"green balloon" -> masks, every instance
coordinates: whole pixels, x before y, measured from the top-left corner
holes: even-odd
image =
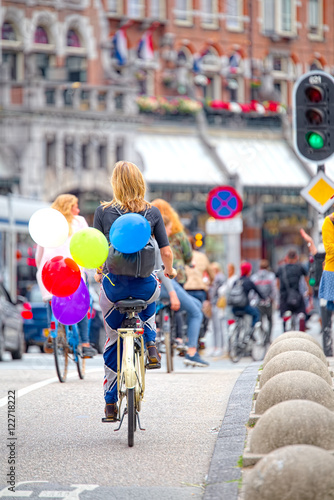
[[[109,247],[107,240],[103,233],[94,228],[85,228],[75,233],[72,237],[70,243],[70,250],[73,260],[80,266],[90,269],[103,265],[107,258]]]

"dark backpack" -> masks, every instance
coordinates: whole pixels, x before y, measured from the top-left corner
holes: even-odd
[[[154,271],[155,265],[155,259],[157,244],[151,233],[150,239],[143,249],[135,253],[127,254],[120,252],[110,245],[109,250],[108,257],[105,264],[109,272],[116,275],[120,275],[138,278],[144,278],[149,276]],[[116,208],[120,216],[124,215]],[[147,209],[144,214],[145,219],[146,217]],[[129,237],[131,237],[130,230],[129,232]]]
[[[246,306],[248,303],[248,299],[243,287],[241,279],[237,279],[233,285],[233,286],[230,291],[227,298],[227,304],[233,307],[238,307],[242,308]]]

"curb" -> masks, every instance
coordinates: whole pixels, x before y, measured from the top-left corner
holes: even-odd
[[[249,419],[253,396],[259,369],[261,362],[253,362],[243,371],[237,380],[231,392],[224,418],[217,439],[210,466],[203,500],[216,500],[224,498],[231,500],[237,500],[239,492],[238,485],[238,481],[241,477],[241,469],[237,464],[239,459],[243,454],[245,446],[246,432],[246,424]]]

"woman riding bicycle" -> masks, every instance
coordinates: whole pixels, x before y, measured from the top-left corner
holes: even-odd
[[[104,278],[102,269],[98,269],[94,279],[101,282],[100,303],[105,322],[106,333],[107,337],[103,355],[105,371],[104,383],[105,413],[107,419],[114,422],[117,418],[117,330],[121,325],[125,315],[114,309],[114,303],[121,299],[133,298],[145,300],[148,304],[146,309],[142,311],[139,315],[144,324],[144,342],[147,348],[148,368],[160,368],[161,357],[156,348],[155,303],[160,293],[160,285],[154,272],[148,278],[140,278],[109,273],[105,266],[104,270],[106,274]],[[113,191],[113,199],[109,202],[104,202],[96,209],[94,217],[94,227],[102,232],[109,241],[109,234],[112,224],[122,215],[130,212],[142,215],[148,220],[151,226],[151,231],[157,242],[165,269],[165,275],[172,278],[176,273],[172,266],[173,258],[161,214],[158,209],[144,199],[145,191],[145,181],[139,169],[135,164],[125,161],[120,161],[115,164],[111,179],[111,184]]]

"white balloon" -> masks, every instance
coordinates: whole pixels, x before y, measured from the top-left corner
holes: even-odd
[[[31,217],[29,221],[29,233],[33,240],[42,247],[57,247],[63,244],[67,239],[69,235],[69,226],[67,221],[63,214],[57,210],[52,208],[44,208],[36,211]]]

